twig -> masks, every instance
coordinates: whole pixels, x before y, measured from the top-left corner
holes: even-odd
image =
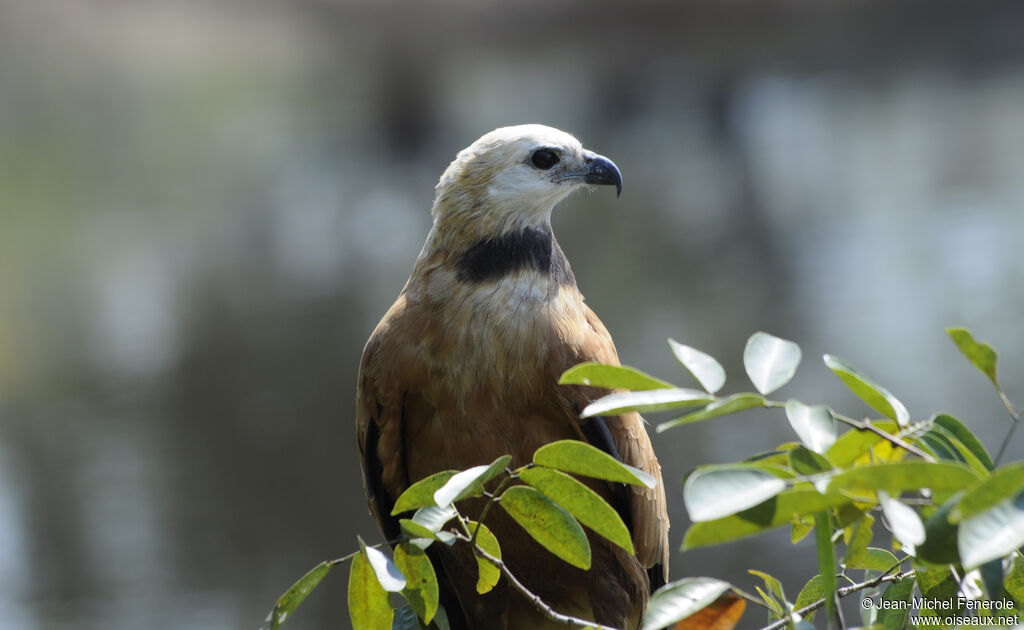
[[[473,550],[475,554],[483,558],[500,570],[515,590],[525,597],[538,611],[551,621],[564,624],[571,628],[595,628],[599,630],[621,630],[613,627],[606,626],[590,621],[559,613],[553,609],[518,580],[503,561],[493,556],[478,546],[474,545]],[[457,537],[465,542],[469,542],[470,538],[458,532],[454,532]]]
[[[1021,422],[1021,416],[1014,408],[1001,388],[997,388],[1000,398],[1013,420],[1009,430],[1001,445],[994,462],[997,466],[1005,452],[1008,445],[1012,439],[1015,429]]]
[[[913,570],[893,574],[883,573],[877,577],[867,581],[837,589],[836,596],[841,598],[857,591],[876,586],[882,583],[899,581],[913,575]],[[825,599],[822,598],[794,612],[793,614],[803,616],[820,608],[825,605]],[[759,630],[780,630],[791,623],[792,613],[790,616],[763,627]]]
[[[872,432],[893,444],[894,445],[920,457],[925,460],[932,463],[936,462],[935,458],[912,444],[907,442],[898,436],[887,433],[869,421],[858,421],[830,410],[833,416],[839,421],[859,430]]]

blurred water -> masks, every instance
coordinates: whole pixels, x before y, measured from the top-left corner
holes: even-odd
[[[351,551],[356,535],[378,536],[364,506],[352,430],[355,373],[363,342],[402,286],[427,230],[433,183],[455,152],[492,127],[533,120],[565,128],[620,165],[627,183],[621,201],[600,192],[576,196],[556,212],[555,227],[588,301],[614,333],[623,361],[685,383],[664,342],[669,335],[723,359],[732,392],[745,388],[740,358],[747,335],[760,328],[797,341],[804,347],[805,365],[784,395],[866,412],[817,361],[824,351],[845,356],[894,391],[918,417],[943,409],[963,418],[994,451],[1008,422],[994,394],[944,337],[943,326],[965,323],[1001,351],[1001,379],[1011,398],[1024,403],[1024,339],[1018,334],[1024,302],[1024,189],[1018,152],[1024,141],[1024,14],[1009,2],[976,12],[969,5],[773,4],[600,5],[483,10],[451,2],[432,11],[395,5],[300,2],[290,3],[0,2],[0,628],[257,628],[278,594],[315,562]],[[696,464],[737,459],[790,438],[781,414],[752,414],[658,435],[677,543],[686,529],[678,480]],[[747,568],[776,571],[794,593],[814,571],[809,546],[791,550],[780,535],[673,557],[673,575],[710,574],[750,585]],[[343,572],[331,576],[288,625],[295,629],[346,626]],[[559,32],[569,15],[577,30]],[[1008,455],[1024,455],[1019,438]]]

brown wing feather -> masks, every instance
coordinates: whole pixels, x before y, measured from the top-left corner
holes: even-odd
[[[640,469],[655,477],[658,483],[653,489],[642,486],[630,486],[632,493],[632,534],[637,557],[646,568],[660,563],[667,581],[669,557],[668,534],[669,525],[664,486],[660,468],[641,416],[634,412],[605,418],[623,462]],[[586,319],[589,330],[579,351],[563,357],[563,370],[585,361],[595,361],[618,366],[619,361],[612,339],[606,328],[589,307],[584,306]],[[563,387],[565,394],[572,400],[574,408],[581,409],[597,398],[606,394],[606,390],[587,387]]]
[[[364,483],[371,512],[388,537],[397,534],[393,529],[396,522],[390,511],[396,498],[408,484],[404,453],[402,417],[403,393],[393,368],[397,358],[392,355],[393,323],[405,309],[405,297],[400,297],[377,326],[365,346],[361,362],[357,390],[356,413],[357,438]]]

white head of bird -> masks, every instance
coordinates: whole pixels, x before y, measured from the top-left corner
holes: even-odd
[[[440,178],[432,211],[436,227],[487,234],[497,234],[529,227],[547,227],[553,207],[572,192],[587,185],[614,185],[621,193],[622,177],[613,161],[585,149],[574,136],[539,123],[499,128],[486,134],[458,154]]]

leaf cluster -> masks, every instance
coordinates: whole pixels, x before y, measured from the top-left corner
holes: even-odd
[[[1011,417],[1010,429],[994,460],[965,424],[943,412],[918,420],[891,391],[842,358],[824,354],[823,363],[878,416],[849,417],[826,405],[768,398],[794,378],[803,358],[798,344],[759,331],[749,338],[742,360],[753,390],[720,395],[727,376],[719,361],[699,350],[669,339],[670,350],[697,382],[697,387],[680,387],[630,367],[585,363],[564,372],[559,384],[592,386],[617,390],[585,407],[582,418],[628,412],[679,410],[680,416],[657,425],[658,433],[756,408],[781,410],[788,420],[796,439],[738,462],[699,466],[685,477],[683,499],[691,522],[680,550],[726,543],[788,527],[793,544],[814,534],[818,569],[791,601],[779,580],[762,571],[751,571],[761,582],[752,595],[713,577],[689,577],[666,585],[653,594],[640,628],[664,628],[694,615],[730,590],[768,612],[769,628],[811,628],[815,614],[823,608],[825,627],[845,628],[838,600],[855,592],[871,603],[859,607],[865,627],[906,628],[911,601],[921,602],[922,616],[937,602],[949,602],[942,615],[975,616],[976,621],[1001,625],[1024,609],[1024,461],[998,465],[1020,418],[998,383],[995,351],[960,327],[946,331],[963,354],[992,382]],[[601,627],[554,611],[517,581],[502,561],[501,543],[484,523],[496,505],[548,551],[572,566],[589,570],[591,550],[584,527],[633,554],[631,534],[612,507],[578,477],[652,486],[655,479],[583,442],[566,440],[541,447],[530,463],[512,469],[510,455],[464,471],[443,471],[414,483],[398,498],[392,515],[401,517],[402,536],[393,542],[393,556],[360,540],[358,552],[317,566],[280,597],[267,621],[270,630],[278,628],[336,564],[351,560],[348,595],[351,624],[357,629],[448,628],[434,568],[426,551],[433,545],[468,545],[477,556],[478,593],[491,591],[504,576],[549,618],[577,627]],[[464,514],[459,504],[468,499],[484,500],[476,521]],[[404,598],[406,604],[392,608],[391,593]],[[977,601],[1000,602],[998,606],[977,605]]]

